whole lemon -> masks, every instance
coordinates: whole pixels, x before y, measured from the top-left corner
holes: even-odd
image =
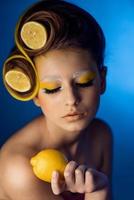
[[[63,177],[64,170],[68,162],[68,161],[64,154],[57,150],[53,149],[46,149],[44,150],[43,150],[38,153],[33,157],[30,160],[31,166],[32,164],[34,174],[40,179],[42,180],[50,183],[51,181],[52,172],[55,170],[59,172],[60,176]]]

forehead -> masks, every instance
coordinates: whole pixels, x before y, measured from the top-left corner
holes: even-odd
[[[53,50],[37,57],[34,59],[35,65],[37,69],[40,79],[44,79],[44,77],[58,77],[65,78],[69,76],[72,76],[73,73],[80,72],[84,70],[95,71],[97,66],[96,65],[89,52],[85,50],[77,49],[78,50],[73,50],[67,49],[69,50]]]

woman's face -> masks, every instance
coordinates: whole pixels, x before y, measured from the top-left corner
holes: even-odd
[[[35,58],[35,63],[39,77],[40,81],[40,89],[36,98],[34,102],[38,103],[46,117],[46,119],[50,124],[63,129],[67,131],[80,131],[87,127],[95,115],[99,104],[101,90],[100,77],[96,64],[91,57],[88,52],[84,50],[76,49],[72,50],[68,49],[69,50],[53,50],[49,52],[44,55],[41,55]]]

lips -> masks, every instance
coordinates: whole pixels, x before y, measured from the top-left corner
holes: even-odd
[[[76,112],[72,113],[69,113],[63,117],[63,118],[69,122],[74,121],[80,120],[81,119],[85,117],[86,115],[86,113],[83,113]]]
[[[64,118],[66,121],[71,122],[77,121],[83,118],[83,115],[81,114],[77,114],[73,115],[68,115],[65,117]]]
[[[83,113],[74,112],[73,113],[69,113],[63,117],[66,117],[73,116],[80,115]]]

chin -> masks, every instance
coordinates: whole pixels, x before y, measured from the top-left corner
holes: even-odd
[[[89,124],[89,122],[84,122],[86,123],[80,122],[76,122],[74,123],[69,123],[63,126],[63,129],[70,132],[80,132],[84,130],[86,127],[87,129],[87,127]]]

